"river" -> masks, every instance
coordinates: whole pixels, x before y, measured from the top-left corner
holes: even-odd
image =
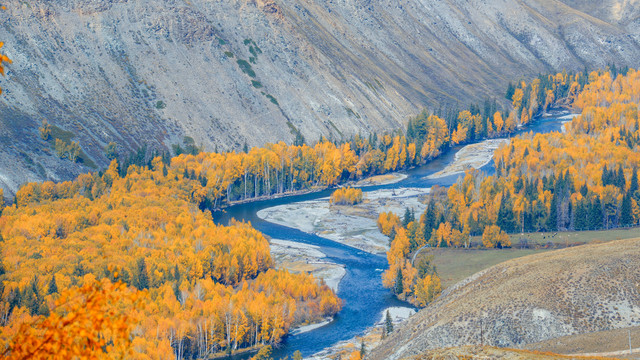
[[[273,358],[278,359],[288,356],[292,357],[293,351],[300,350],[305,357],[311,355],[335,344],[340,341],[347,340],[364,334],[365,330],[380,320],[381,313],[388,307],[399,306],[407,307],[411,305],[396,299],[389,290],[382,287],[381,272],[387,268],[386,257],[382,255],[375,255],[308,233],[262,220],[256,215],[259,210],[270,207],[326,197],[334,190],[327,190],[319,192],[241,204],[230,207],[223,212],[214,212],[214,219],[216,223],[227,225],[232,218],[250,222],[255,228],[271,238],[280,239],[315,245],[327,256],[326,260],[345,265],[346,274],[340,283],[337,295],[343,300],[343,307],[331,323],[311,331],[287,337],[278,349],[274,349]],[[412,187],[429,188],[435,185],[449,186],[455,182],[459,174],[437,179],[426,179],[425,177],[443,169],[454,160],[455,153],[463,147],[459,146],[450,149],[440,157],[420,167],[406,171],[407,178],[396,184],[362,187],[363,192],[373,191],[378,189]],[[527,132],[544,133],[561,130],[564,119],[559,116],[542,119],[538,119],[531,124],[519,130],[518,133]],[[480,169],[489,174],[494,173],[493,161]],[[250,357],[246,355],[233,358],[239,359]]]

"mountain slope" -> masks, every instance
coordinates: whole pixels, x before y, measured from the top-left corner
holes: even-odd
[[[371,359],[399,359],[419,354],[428,349],[484,343],[491,346],[508,347],[517,347],[558,337],[640,325],[640,292],[637,285],[640,280],[640,271],[635,265],[640,259],[640,239],[630,239],[594,245],[587,245],[534,255],[508,261],[485,270],[450,288],[433,304],[422,310],[370,354]]]
[[[153,147],[170,147],[189,135],[208,150],[229,150],[283,140],[291,142],[298,130],[311,142],[322,136],[337,139],[357,133],[394,130],[425,106],[462,104],[502,94],[508,81],[544,72],[603,66],[610,62],[635,66],[640,58],[638,2],[607,0],[601,6],[568,0],[485,1],[369,0],[350,1],[284,0],[171,1],[147,0],[61,0],[24,2],[9,0],[0,18],[4,25],[0,30],[7,54],[15,61],[1,84],[6,91],[0,100],[1,119],[0,185],[11,193],[24,180],[65,179],[89,168],[58,159],[47,144],[38,139],[38,128],[44,119],[74,135],[89,159],[99,166],[108,163],[103,150],[108,141],[116,141],[122,154],[146,143]]]

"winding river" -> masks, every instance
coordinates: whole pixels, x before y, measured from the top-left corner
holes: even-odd
[[[366,329],[378,322],[384,309],[394,306],[411,306],[394,298],[389,290],[382,288],[381,273],[387,267],[385,255],[375,255],[308,233],[262,220],[256,215],[259,210],[274,206],[316,199],[329,196],[333,189],[320,192],[241,204],[230,207],[223,212],[214,212],[214,222],[227,225],[232,218],[250,222],[255,228],[271,238],[293,241],[318,246],[322,252],[326,254],[326,260],[345,265],[346,274],[340,283],[337,295],[343,300],[344,306],[331,323],[314,330],[287,337],[280,347],[274,351],[273,357],[277,359],[292,355],[295,350],[300,350],[305,357],[313,354],[338,342],[362,335]],[[462,146],[452,148],[440,157],[423,166],[407,171],[408,177],[402,181],[394,184],[363,187],[363,193],[380,189],[412,187],[427,188],[435,185],[449,186],[455,182],[459,174],[437,179],[426,179],[425,177],[443,169],[454,160],[455,154]],[[562,124],[566,120],[557,116],[538,120],[532,124],[519,130],[519,133],[532,131],[536,133],[543,133],[561,130]],[[489,174],[494,172],[493,161],[480,169]]]

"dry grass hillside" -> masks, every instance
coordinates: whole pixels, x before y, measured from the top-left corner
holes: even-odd
[[[528,256],[507,261],[480,272],[446,290],[439,299],[410,319],[407,324],[390,336],[388,340],[372,352],[371,359],[398,359],[417,355],[428,349],[477,344],[484,344],[501,347],[522,347],[529,344],[565,336],[617,329],[640,325],[640,269],[637,265],[640,261],[640,238],[597,244],[591,244]]]
[[[610,63],[637,66],[640,57],[638,8],[637,1],[609,0],[602,2],[543,0],[455,0],[451,1],[397,0],[320,1],[316,0],[166,0],[7,0],[1,14],[0,40],[4,41],[6,52],[14,61],[0,84],[5,92],[0,100],[0,186],[9,194],[25,181],[67,179],[91,167],[108,164],[103,148],[110,140],[118,143],[123,154],[146,143],[155,147],[170,147],[189,135],[208,150],[228,150],[282,140],[291,142],[298,131],[310,142],[322,136],[337,139],[354,134],[395,129],[426,105],[466,103],[504,94],[507,82],[545,72],[600,67]],[[78,142],[86,154],[85,161],[77,165],[57,158],[48,144],[38,138],[38,128],[45,119],[65,133],[67,138]]]
[[[550,353],[536,352],[521,350],[483,346],[466,346],[442,349],[431,350],[410,359],[415,360],[442,360],[491,359],[514,360],[543,360],[580,359],[613,359],[611,358],[571,356],[566,356]]]

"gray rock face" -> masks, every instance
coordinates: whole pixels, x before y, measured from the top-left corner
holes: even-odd
[[[506,0],[448,1],[416,0],[329,0],[164,0],[44,0],[28,1],[9,0],[0,16],[0,39],[6,43],[5,52],[15,61],[0,84],[5,90],[0,102],[3,147],[0,151],[0,186],[11,192],[24,180],[65,179],[89,168],[58,159],[38,137],[37,129],[43,119],[71,133],[91,160],[101,167],[107,163],[103,149],[110,140],[118,143],[123,153],[146,143],[153,147],[169,147],[189,135],[208,150],[230,150],[282,140],[292,142],[294,131],[299,131],[311,142],[322,136],[337,139],[357,133],[395,129],[425,106],[462,104],[502,94],[508,81],[555,70],[592,68],[612,63],[635,66],[640,58],[638,7],[635,1],[609,0],[602,2],[524,0],[520,3]]]

